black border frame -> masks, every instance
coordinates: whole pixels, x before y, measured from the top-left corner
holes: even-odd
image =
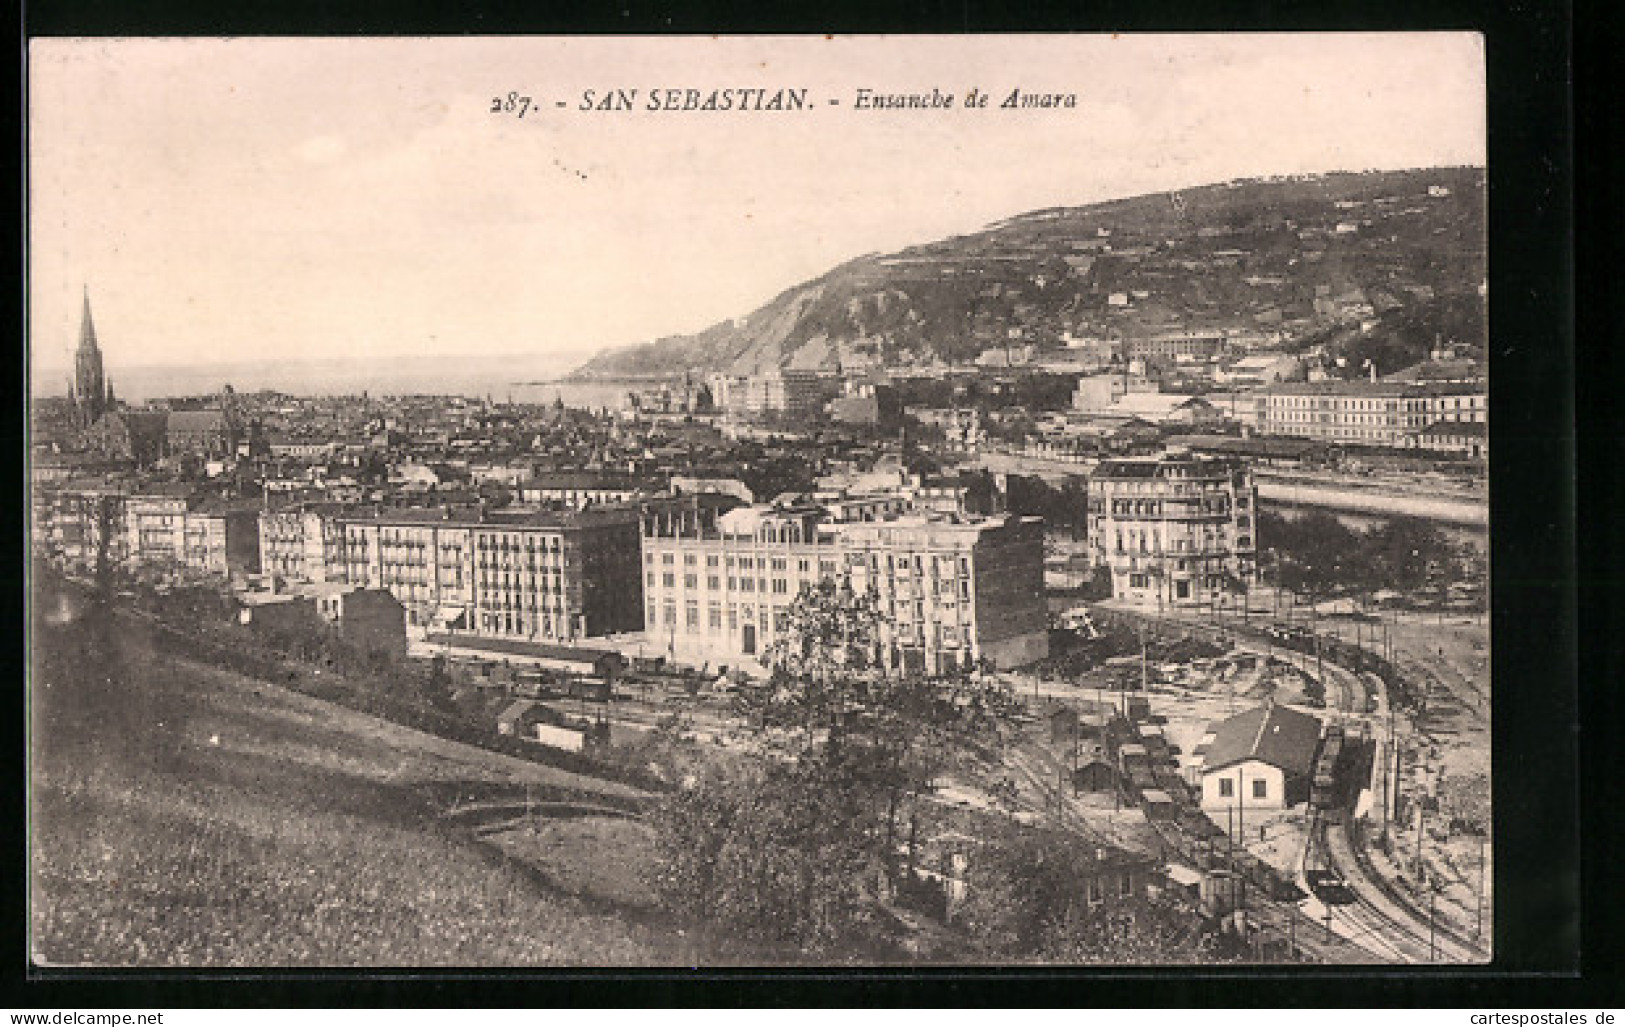
[[[229,9],[197,0],[36,0],[19,20],[19,60],[30,37],[56,35],[343,35],[839,33],[1070,31],[1481,31],[1486,37],[1490,105],[1489,175],[1493,450],[1491,460],[1495,786],[1498,848],[1496,961],[1489,968],[1199,972],[1032,968],[1015,970],[499,971],[459,974],[365,971],[319,973],[69,973],[24,969],[26,851],[15,833],[16,886],[0,889],[5,1004],[31,1008],[145,1007],[661,1005],[665,1006],[900,1005],[1393,1006],[1572,1007],[1575,1000],[1618,1002],[1618,978],[1604,962],[1609,904],[1590,903],[1591,917],[1581,921],[1578,640],[1581,578],[1576,563],[1576,497],[1582,487],[1616,499],[1622,488],[1612,476],[1581,483],[1576,465],[1572,69],[1572,12],[1565,2],[1487,7],[1464,0],[1350,5],[1291,3],[1100,2],[1078,12],[1052,4],[913,2],[887,6],[827,3],[799,11],[720,3],[629,0],[594,9],[508,0],[472,0],[447,9],[425,0],[392,0],[387,4],[310,0]],[[22,667],[22,567],[11,566],[3,599]],[[1617,724],[1618,699],[1587,692],[1587,722]],[[6,724],[8,764],[20,778],[23,719]],[[14,438],[15,480],[23,480],[24,408],[19,402]],[[1586,891],[1598,899],[1612,886],[1593,860],[1586,868]],[[1588,617],[1605,616],[1611,591],[1587,598]],[[1590,555],[1608,556],[1611,540],[1603,532],[1586,543]],[[5,806],[21,815],[27,783],[21,781]],[[24,107],[19,101],[18,166],[25,160]],[[26,386],[20,355],[11,368],[20,399]],[[1602,434],[1587,442],[1617,453],[1618,441]],[[7,551],[9,559],[27,559],[25,541]]]

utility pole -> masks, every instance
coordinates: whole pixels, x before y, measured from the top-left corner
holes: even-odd
[[[1436,884],[1430,878],[1428,879],[1429,897],[1429,962],[1436,962],[1436,901],[1437,891]]]
[[[1148,688],[1148,678],[1147,651],[1144,632],[1144,624],[1142,620],[1139,625],[1139,634],[1140,648],[1141,691],[1144,695]],[[1128,720],[1128,714],[1126,706],[1126,695],[1125,693],[1123,715]]]
[[[1481,938],[1482,933],[1485,875],[1485,852],[1487,838],[1486,834],[1480,833],[1479,865],[1475,906],[1475,928],[1474,935],[1475,939]]]
[[[1237,818],[1236,827],[1238,834],[1242,839],[1243,853],[1246,851],[1244,831],[1245,831],[1244,815],[1245,807],[1245,780],[1244,771],[1238,766],[1237,787]]]

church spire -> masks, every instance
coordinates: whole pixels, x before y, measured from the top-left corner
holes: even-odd
[[[93,322],[87,284],[85,284],[83,293],[82,318],[79,346],[80,352],[90,351],[99,353]]]
[[[95,423],[106,409],[107,397],[101,354],[97,342],[86,284],[84,293],[82,319],[78,350],[75,356],[75,391],[82,423],[87,425]]]

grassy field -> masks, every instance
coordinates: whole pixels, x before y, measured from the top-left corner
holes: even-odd
[[[637,916],[602,900],[602,884],[576,892],[567,873],[542,874],[442,820],[443,809],[458,799],[539,795],[624,804],[637,798],[632,789],[448,742],[257,681],[166,655],[133,621],[107,632],[87,609],[40,601],[31,674],[31,942],[35,960],[50,965],[161,966],[322,966],[695,965],[712,955],[653,911]],[[609,829],[584,834],[554,860],[616,860],[615,846],[637,843],[636,832]]]

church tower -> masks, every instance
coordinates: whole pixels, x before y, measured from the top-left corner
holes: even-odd
[[[107,409],[107,392],[100,350],[97,343],[86,286],[79,343],[75,358],[75,383],[74,394],[82,424],[89,425],[96,422]]]

